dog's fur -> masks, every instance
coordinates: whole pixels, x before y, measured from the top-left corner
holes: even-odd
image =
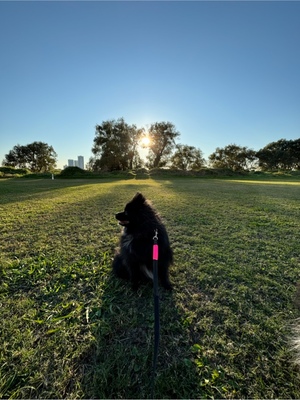
[[[300,366],[300,318],[295,319],[290,325],[291,332],[289,340],[290,349],[292,354],[291,359],[294,363]],[[300,309],[300,282],[297,282],[293,302],[295,308],[299,311]]]
[[[170,246],[167,232],[158,214],[141,193],[137,193],[129,203],[125,207],[124,211],[116,214],[116,218],[123,227],[123,232],[120,241],[120,247],[115,256],[113,263],[113,269],[116,275],[121,278],[130,280],[133,288],[136,290],[141,283],[147,279],[153,279],[153,275],[152,270],[153,266],[152,253],[153,240],[156,228],[158,232],[158,244],[159,248],[158,263],[158,275],[162,286],[166,289],[171,290],[172,288],[169,278],[169,267],[173,260],[173,254]]]
[[[292,332],[290,340],[290,347],[292,352],[292,356],[291,358],[293,362],[294,363],[300,366],[300,319],[297,319],[293,324],[291,327]]]

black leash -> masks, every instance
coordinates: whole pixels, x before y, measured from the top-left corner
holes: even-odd
[[[154,345],[153,356],[152,379],[152,387],[151,398],[154,399],[155,377],[156,373],[157,361],[159,342],[160,331],[159,310],[159,306],[158,283],[158,231],[156,228],[155,232],[155,236],[153,238],[153,284],[154,306]]]

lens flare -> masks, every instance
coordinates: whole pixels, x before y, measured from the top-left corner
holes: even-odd
[[[142,136],[141,142],[140,140],[141,146],[146,147],[148,147],[150,145],[151,141],[149,137],[148,136],[144,136],[143,138]]]

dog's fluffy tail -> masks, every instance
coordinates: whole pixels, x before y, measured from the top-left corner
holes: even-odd
[[[292,361],[296,364],[300,365],[300,318],[298,318],[292,326],[292,333],[290,341],[291,345],[292,354]]]
[[[290,342],[290,347],[292,355],[292,361],[296,364],[300,365],[300,318],[298,318],[292,323],[291,328],[291,334],[289,342]],[[299,310],[300,310],[300,283],[299,281],[296,285],[296,289],[293,301],[294,306]]]

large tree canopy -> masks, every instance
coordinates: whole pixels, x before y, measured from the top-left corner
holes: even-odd
[[[281,169],[285,170],[300,169],[300,139],[294,140],[288,140],[282,139],[278,141],[270,143],[262,149],[257,152],[256,155],[259,160],[259,165],[261,169],[266,170],[276,170]]]
[[[173,150],[176,144],[175,139],[179,137],[180,133],[178,132],[173,124],[169,122],[161,122],[159,123],[155,123],[151,125],[148,133],[150,141],[149,146],[149,153],[147,157],[148,161],[148,167],[153,168],[162,167],[166,165]]]
[[[198,170],[205,166],[205,160],[202,151],[192,146],[185,145],[181,144],[177,144],[175,152],[171,158],[171,168],[176,168],[182,170]]]
[[[32,172],[47,172],[52,170],[55,168],[57,155],[52,146],[42,142],[34,142],[25,146],[17,145],[7,154],[6,154],[2,164],[5,166],[11,166],[17,168],[28,168]]]
[[[209,158],[210,163],[213,168],[226,168],[230,169],[234,171],[245,170],[253,168],[254,164],[256,160],[256,155],[255,151],[250,149],[233,144],[232,144],[222,148],[217,148],[215,152],[210,155]]]
[[[134,125],[128,125],[123,118],[116,120],[103,121],[101,125],[96,125],[96,129],[94,141],[94,146],[92,147],[92,151],[95,156],[90,162],[90,164],[94,170],[107,170],[111,171],[116,170],[123,170],[132,169],[140,166],[141,162],[137,149],[139,139],[144,129],[139,129]]]

